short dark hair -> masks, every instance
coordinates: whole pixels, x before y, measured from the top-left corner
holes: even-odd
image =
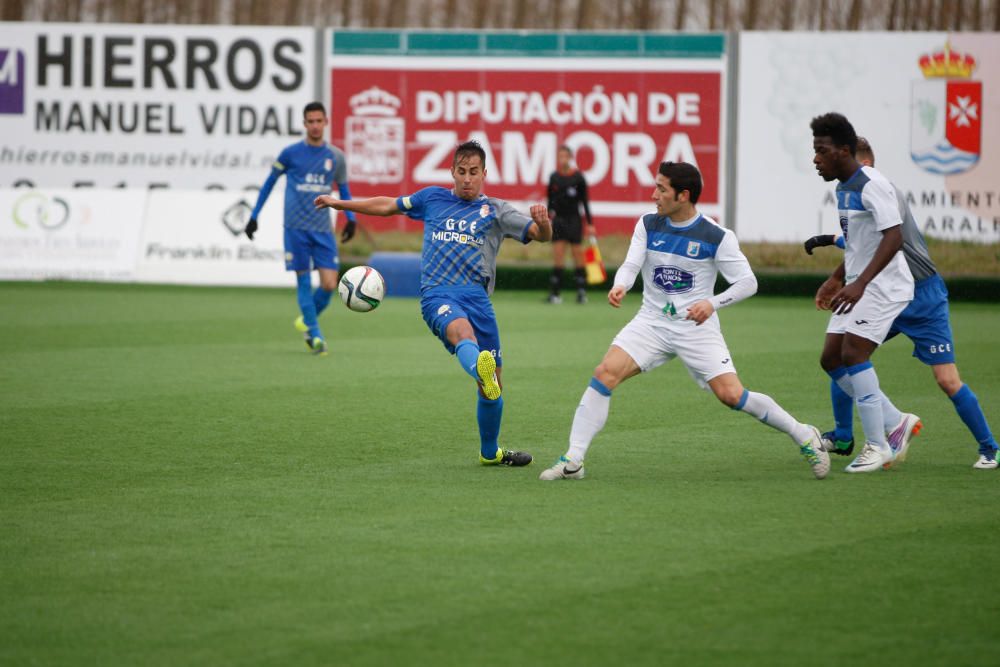
[[[564,151],[568,153],[572,157],[574,153],[573,149],[568,145],[567,144],[563,144],[558,147],[558,151]]]
[[[813,118],[810,124],[812,131],[813,137],[830,137],[835,146],[848,146],[853,157],[856,153],[857,147],[857,135],[852,125],[844,115],[834,112],[830,112]]]
[[[310,112],[318,111],[323,113],[324,116],[326,116],[326,112],[325,107],[321,102],[317,101],[313,101],[305,105],[303,112],[303,118]]]
[[[678,194],[686,189],[689,193],[689,199],[692,204],[696,204],[702,190],[702,180],[699,170],[693,165],[683,162],[673,162],[668,161],[660,163],[658,173],[669,179],[672,189]]]
[[[866,138],[862,136],[857,136],[856,155],[857,159],[869,161],[874,166],[875,159],[873,150],[870,144]]]
[[[486,161],[486,154],[481,144],[477,141],[473,140],[469,140],[457,146],[453,159],[453,167],[458,165],[461,160],[475,155],[479,156],[482,165],[485,169]]]

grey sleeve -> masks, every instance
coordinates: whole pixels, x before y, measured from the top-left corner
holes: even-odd
[[[347,183],[347,170],[346,157],[343,151],[337,147],[331,147],[336,162],[336,166],[333,179],[336,184]]]
[[[498,223],[503,236],[520,240],[523,244],[530,241],[527,235],[533,221],[530,217],[519,211],[513,206],[504,200],[491,198],[490,201],[493,205],[496,211]]]

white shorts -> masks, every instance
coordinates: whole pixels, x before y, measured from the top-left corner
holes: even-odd
[[[885,298],[879,290],[867,289],[850,313],[844,314],[832,314],[826,332],[830,334],[840,334],[851,333],[881,345],[884,341],[896,317],[909,305],[910,301],[891,301]]]
[[[692,378],[704,389],[708,389],[708,381],[722,374],[737,372],[720,329],[718,317],[713,317],[698,327],[692,322],[669,322],[644,316],[641,311],[617,335],[611,343],[626,352],[636,363],[642,372],[647,372],[677,357],[684,364]]]

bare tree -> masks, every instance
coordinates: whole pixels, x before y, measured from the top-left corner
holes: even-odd
[[[24,19],[24,4],[23,0],[4,0],[2,7],[2,12],[0,12],[0,19],[7,21],[20,21]]]
[[[679,31],[683,30],[688,11],[687,3],[686,0],[678,0],[675,10],[674,30]]]
[[[863,9],[863,0],[852,0],[847,19],[847,29],[854,31],[858,30],[861,20]]]

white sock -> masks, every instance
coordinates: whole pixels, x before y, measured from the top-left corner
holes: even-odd
[[[569,449],[566,456],[569,460],[578,465],[582,465],[587,451],[593,439],[603,428],[608,417],[610,402],[610,391],[596,380],[592,380],[590,385],[585,391],[576,411],[570,433]],[[596,389],[595,382],[599,385]]]
[[[742,404],[736,408],[756,418],[763,423],[787,434],[798,444],[802,445],[810,439],[811,431],[807,426],[797,421],[768,395],[756,392],[745,391]]]
[[[879,390],[882,402],[883,424],[885,432],[891,432],[898,425],[902,418],[902,413],[892,403],[884,393]],[[855,397],[851,377],[847,374],[845,374],[835,381],[841,389],[853,399]]]
[[[868,367],[849,375],[852,384],[856,407],[861,420],[866,440],[884,450],[889,451],[885,433],[885,420],[883,414],[883,406],[882,393],[879,388],[877,375],[873,367],[868,364]]]

